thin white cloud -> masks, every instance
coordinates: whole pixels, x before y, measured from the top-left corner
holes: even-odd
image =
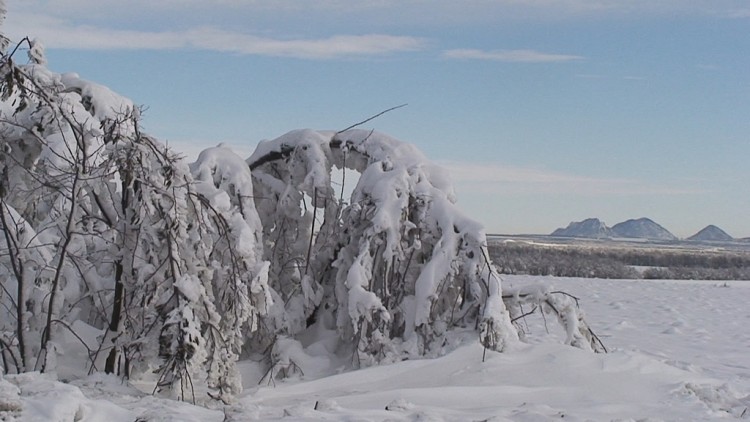
[[[221,26],[252,27],[257,30],[309,28],[312,23],[318,23],[317,27],[335,31],[338,24],[365,29],[372,26],[407,29],[422,26],[496,24],[508,21],[540,21],[582,19],[611,16],[638,19],[643,17],[706,16],[729,18],[748,18],[747,0],[497,0],[473,0],[463,1],[447,0],[413,1],[391,0],[176,0],[23,0],[9,2],[10,16],[15,19],[17,12],[42,13],[81,22],[95,23],[100,26],[121,25],[125,22],[140,24],[144,22],[157,22],[165,28],[190,22],[196,25],[209,22],[221,22]]]
[[[449,170],[452,181],[466,190],[498,195],[505,194],[561,194],[583,196],[640,195],[680,195],[706,193],[703,189],[692,187],[677,186],[624,178],[597,178],[536,168],[491,164],[482,164],[451,161],[438,163]]]
[[[282,40],[258,37],[224,31],[213,28],[205,28],[184,33],[190,41],[190,45],[197,48],[229,52],[241,54],[279,56],[318,59],[327,59],[339,57],[385,55],[394,53],[416,51],[422,49],[425,44],[424,40],[414,37],[396,36],[379,34],[359,35],[339,35],[321,39]]]
[[[604,75],[598,74],[577,74],[574,76],[578,78],[589,79],[604,79],[605,77]]]
[[[746,19],[750,18],[750,9],[740,9],[738,10],[734,10],[728,13],[728,17],[730,18],[737,19]]]
[[[444,57],[451,59],[474,60],[484,60],[517,63],[543,63],[566,62],[584,59],[583,57],[575,55],[555,54],[523,49],[519,50],[495,50],[489,51],[474,49],[454,49],[443,52]]]
[[[194,49],[216,51],[247,55],[257,55],[314,59],[329,59],[347,57],[379,56],[402,52],[416,51],[424,48],[426,42],[421,38],[378,34],[356,35],[337,35],[326,38],[314,39],[278,39],[257,36],[210,27],[203,27],[177,31],[166,31],[160,32],[113,29],[82,25],[73,25],[62,19],[36,15],[10,21],[5,29],[7,34],[17,39],[28,35],[41,40],[47,48],[102,50],[124,49],[141,50]]]
[[[281,13],[307,13],[314,11],[338,12],[349,14],[359,14],[364,11],[372,11],[381,10],[391,12],[396,9],[410,11],[406,16],[391,16],[395,18],[413,19],[418,12],[423,13],[427,10],[442,17],[453,15],[455,19],[459,19],[456,12],[463,11],[471,15],[493,11],[518,11],[531,12],[537,15],[562,17],[599,14],[653,14],[663,15],[679,13],[690,13],[715,14],[719,12],[725,15],[736,14],[746,18],[747,9],[746,0],[627,0],[474,0],[458,2],[454,0],[437,0],[410,2],[399,0],[217,0],[210,2],[199,0],[132,0],[125,2],[118,0],[23,0],[35,7],[43,6],[52,10],[74,14],[87,13],[105,13],[109,10],[137,12],[142,11],[147,13],[156,10],[208,10],[225,9],[243,12],[248,11],[275,11]]]

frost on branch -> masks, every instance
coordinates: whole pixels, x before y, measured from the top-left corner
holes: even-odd
[[[297,334],[313,321],[333,321],[341,338],[357,350],[357,356],[366,363],[418,354],[438,353],[442,347],[446,332],[455,327],[482,327],[482,342],[497,351],[518,337],[501,299],[500,280],[493,275],[485,250],[487,241],[480,225],[462,214],[456,206],[453,190],[444,171],[431,163],[413,146],[376,132],[349,130],[342,133],[300,130],[291,132],[275,140],[261,143],[247,162],[253,171],[257,205],[264,227],[265,258],[271,263],[271,286],[285,308],[276,313],[275,326],[287,335]],[[355,170],[359,175],[348,204],[332,187],[331,174],[333,167],[345,173]]]

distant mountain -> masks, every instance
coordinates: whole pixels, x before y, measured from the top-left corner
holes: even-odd
[[[698,232],[692,236],[688,237],[687,240],[694,241],[733,241],[734,238],[718,227],[714,225],[709,225]]]
[[[663,227],[652,220],[647,218],[632,219],[617,224],[610,228],[603,222],[597,218],[591,218],[578,222],[572,222],[565,228],[559,228],[550,235],[560,237],[591,238],[597,239],[606,238],[624,238],[669,241],[679,240],[679,239]]]
[[[611,228],[612,235],[615,237],[628,238],[634,238],[656,240],[677,240],[677,237],[660,225],[647,218],[641,218],[639,219],[632,219],[617,224]]]
[[[556,230],[551,234],[552,236],[565,237],[594,238],[605,238],[611,236],[611,230],[603,222],[596,218],[591,218],[578,222],[572,222],[565,228],[560,228]]]

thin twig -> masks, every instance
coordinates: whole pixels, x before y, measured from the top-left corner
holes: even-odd
[[[587,327],[589,332],[593,339],[595,339],[603,349],[604,353],[608,353],[608,351],[606,347],[600,339],[593,331],[590,327]]]
[[[6,352],[10,355],[16,368],[16,372],[18,373],[22,372],[22,369],[11,347],[7,342],[0,338],[0,343],[3,347],[0,350],[1,355],[2,353],[5,370],[5,373],[8,374],[6,358],[4,357]]]
[[[311,253],[313,245],[314,236],[314,232],[317,209],[318,195],[317,186],[314,190],[314,197],[312,200],[313,212],[313,216],[311,224],[309,241],[307,253],[306,255],[304,275],[307,275],[309,270]]]
[[[343,163],[341,168],[342,170],[342,176],[341,189],[339,203],[339,207],[341,207],[343,203],[346,179],[346,163],[347,151],[346,147],[341,149],[343,156]],[[350,200],[351,202],[351,197]]]
[[[519,308],[522,314],[524,314],[517,318],[523,318],[526,332],[528,333],[530,332],[527,321],[526,322],[525,316],[532,314],[536,309],[536,305],[533,310],[527,314],[524,313],[523,305],[524,304],[519,302]],[[511,322],[515,321],[515,319],[511,321]]]
[[[14,49],[8,55],[3,57],[3,61],[0,64],[1,65],[3,65],[14,56],[16,52],[21,46],[24,42],[31,48],[31,41],[29,37],[25,37],[19,41],[16,45]]]
[[[268,375],[269,377],[269,375],[275,366],[275,364],[271,364],[268,369],[260,379],[259,379],[258,384],[259,386]],[[271,379],[271,378],[273,378],[272,374],[269,378],[268,384],[270,385]]]
[[[525,317],[535,313],[538,308],[536,305],[532,310],[519,316],[512,319],[511,318],[511,323],[512,323],[520,319],[524,319]],[[527,329],[528,331],[528,327],[527,325]]]
[[[394,110],[407,106],[409,104],[406,103],[399,105],[385,110],[362,121],[354,124],[344,129],[337,132],[337,135],[347,131],[364,124],[382,115]]]
[[[546,317],[544,310],[543,308],[540,313],[541,313],[543,319],[546,332],[549,336],[550,333],[547,322]]]

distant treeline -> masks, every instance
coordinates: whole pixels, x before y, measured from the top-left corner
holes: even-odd
[[[490,245],[489,251],[492,259],[500,272],[504,274],[547,275],[566,277],[645,279],[690,279],[713,280],[750,280],[750,254],[737,251],[679,250],[664,249],[578,246],[576,245],[552,246],[515,242],[505,242]]]

